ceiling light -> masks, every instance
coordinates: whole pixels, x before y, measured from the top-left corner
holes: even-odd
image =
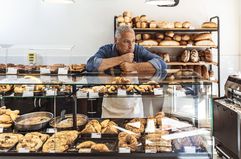
[[[171,6],[169,7],[176,6],[179,2],[179,0],[145,0],[145,3],[148,4],[160,6],[168,6],[166,7]]]
[[[71,4],[75,3],[75,0],[42,0],[43,2],[48,3],[58,3],[67,4]]]

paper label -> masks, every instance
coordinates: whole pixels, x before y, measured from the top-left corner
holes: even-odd
[[[87,97],[87,93],[85,92],[79,91],[78,90],[76,94],[77,98]]]
[[[70,78],[69,80],[68,76],[58,76],[58,80],[61,82],[65,82],[66,83],[70,82]]]
[[[25,97],[33,97],[34,95],[35,94],[31,91],[24,91],[22,96]]]
[[[91,133],[91,138],[101,138],[101,133]]]
[[[4,128],[2,127],[0,127],[0,133],[3,133]]]
[[[50,74],[50,69],[46,68],[40,68],[40,74]]]
[[[129,147],[119,147],[119,153],[130,153],[131,151]]]
[[[17,74],[17,69],[12,67],[8,67],[10,68],[7,68],[7,74]]]
[[[99,94],[95,92],[89,92],[89,96],[90,98],[94,98],[99,97]]]
[[[91,149],[83,148],[81,148],[81,150],[80,148],[78,152],[81,153],[91,153]]]
[[[117,95],[120,96],[126,96],[127,95],[126,90],[120,89],[118,89]]]
[[[192,146],[184,146],[184,151],[187,153],[196,153],[196,147]]]
[[[145,149],[145,153],[157,153],[157,150],[155,149]]]
[[[47,128],[46,131],[46,133],[55,133],[56,132],[54,128]]]
[[[68,73],[68,68],[66,67],[62,68],[58,68],[58,74],[63,74],[67,75]]]
[[[18,152],[23,153],[29,153],[30,151],[28,149],[24,148],[19,148]]]
[[[154,95],[163,95],[163,89],[161,88],[154,88]]]
[[[52,96],[57,95],[56,91],[52,90],[47,90],[46,92],[46,96]]]

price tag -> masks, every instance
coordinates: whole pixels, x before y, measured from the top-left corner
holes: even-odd
[[[49,76],[40,76],[40,80],[45,83],[47,83],[51,82],[51,77]]]
[[[61,82],[65,82],[66,83],[71,82],[69,78],[67,78],[69,77],[64,75],[62,76],[58,76],[58,80]]]
[[[126,90],[120,89],[118,89],[117,95],[120,96],[126,96],[127,95]]]
[[[129,147],[119,147],[119,153],[131,153],[131,151]]]
[[[54,128],[47,128],[46,131],[46,133],[55,133],[56,132]]]
[[[145,153],[157,153],[157,149],[145,149]]]
[[[161,88],[154,88],[154,95],[163,95],[163,89]]]
[[[87,149],[82,148],[84,149],[79,149],[79,151],[77,152],[82,153],[91,153],[91,149],[89,149],[85,148]]]
[[[62,68],[58,68],[58,74],[62,74],[67,75],[68,73],[68,68],[66,67]]]
[[[23,153],[29,153],[30,151],[28,149],[24,148],[19,148],[18,152]]]
[[[91,133],[91,138],[101,138],[101,133]]]
[[[52,96],[57,95],[56,91],[52,90],[47,90],[46,92],[46,96]]]
[[[87,93],[85,92],[79,91],[78,90],[76,94],[77,98],[87,97]]]
[[[187,153],[196,153],[196,147],[192,146],[184,146],[184,151]]]
[[[3,133],[4,128],[2,127],[0,127],[0,133]]]
[[[25,97],[33,97],[34,95],[35,94],[31,91],[24,91],[22,96]]]
[[[95,92],[89,92],[89,98],[94,98],[99,97],[99,94]]]
[[[10,68],[7,68],[7,74],[17,74],[17,69],[12,67],[8,67]]]
[[[40,74],[50,74],[50,69],[46,68],[40,68]]]

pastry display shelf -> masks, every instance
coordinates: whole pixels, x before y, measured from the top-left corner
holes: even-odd
[[[186,49],[201,48],[211,48],[209,49],[213,48],[217,48],[219,46],[213,45],[214,46],[209,45],[205,46],[197,46],[191,45],[193,46],[143,46],[143,47],[151,49],[149,48],[177,48]]]
[[[141,32],[153,32],[153,31],[155,32],[160,31],[158,32],[167,31],[182,32],[211,32],[218,31],[218,28],[199,28],[193,29],[177,28],[172,28],[168,29],[160,28],[134,28],[133,27],[134,31]]]
[[[167,65],[171,66],[178,65],[186,66],[189,65],[213,65],[217,66],[219,64],[216,62],[205,62],[201,61],[199,62],[194,63],[192,62],[185,62],[187,63],[183,62],[167,62]]]

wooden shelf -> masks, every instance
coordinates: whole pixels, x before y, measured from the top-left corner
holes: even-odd
[[[207,32],[218,31],[218,28],[197,28],[193,29],[185,28],[172,28],[168,29],[158,28],[133,28],[135,32],[136,31],[150,32],[153,31],[174,31],[179,32],[177,31],[182,32]]]
[[[182,49],[191,48],[217,48],[217,46],[216,45],[212,46],[208,45],[210,46],[147,46],[139,45],[144,47],[147,48],[184,48]]]
[[[187,63],[183,62],[167,62],[166,64],[170,66],[179,65],[185,66],[188,65],[216,65],[217,67],[218,63],[216,62],[205,62],[201,61],[201,62],[194,63],[190,62]]]

